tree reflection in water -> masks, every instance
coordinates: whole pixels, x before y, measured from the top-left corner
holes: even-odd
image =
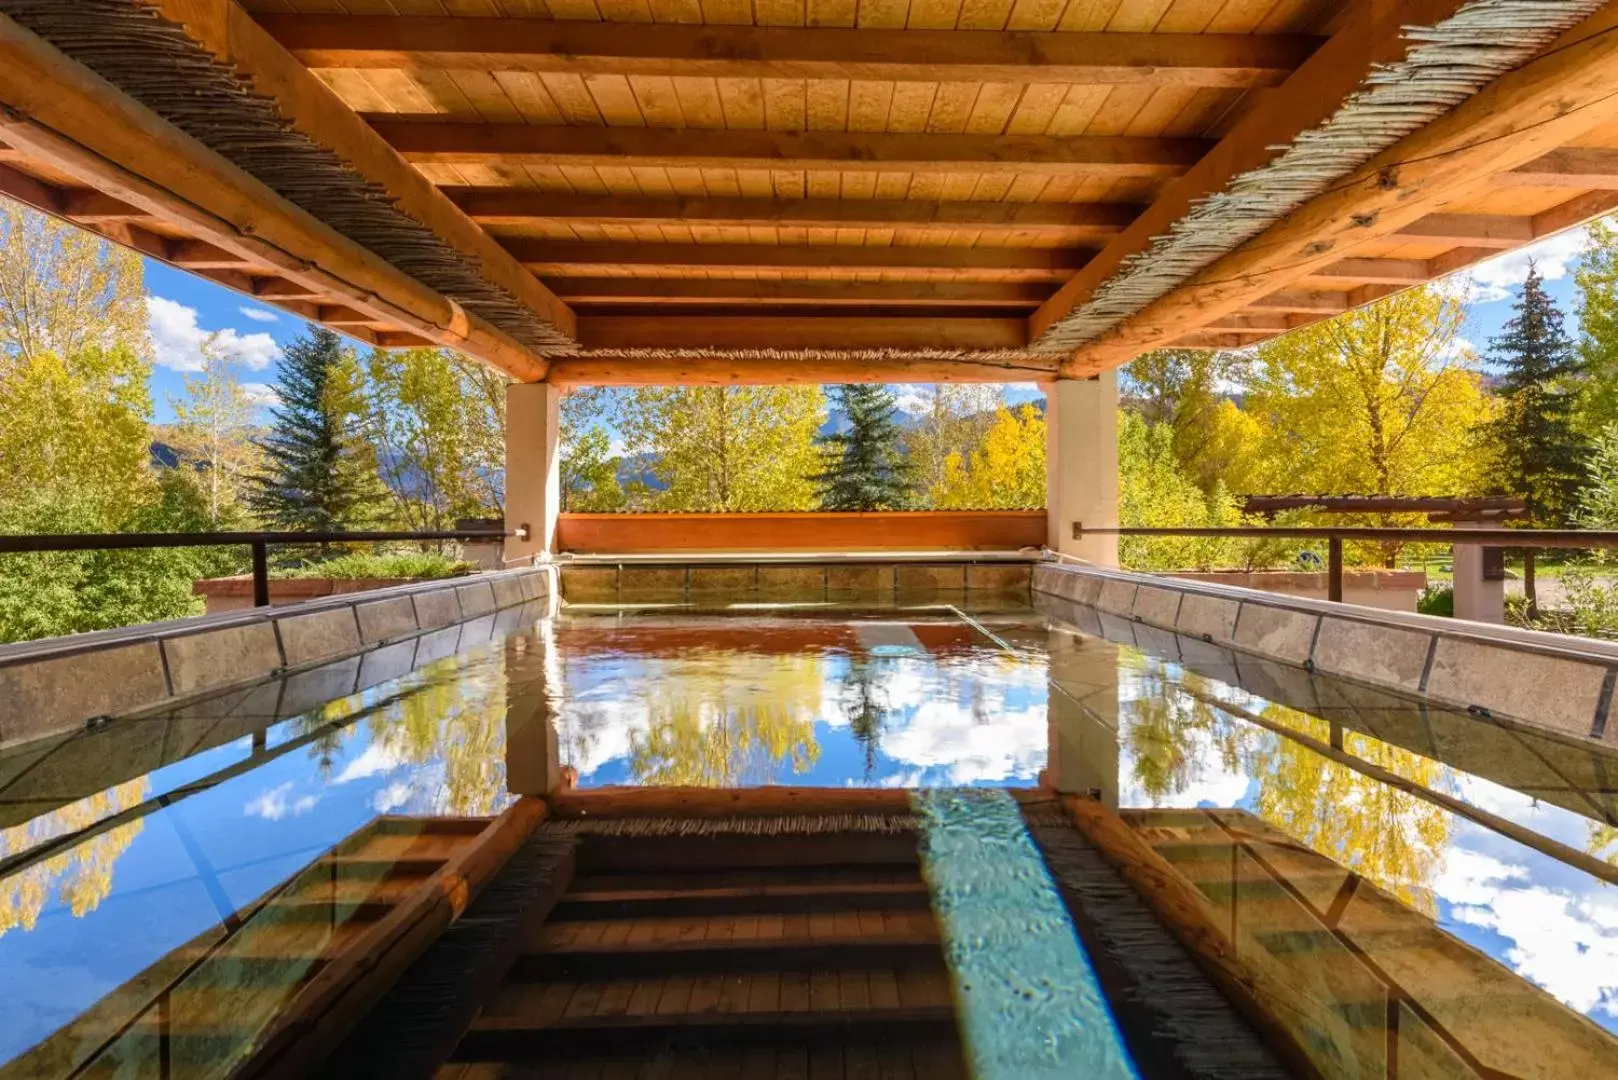
[[[881,740],[891,708],[884,684],[881,658],[863,654],[851,657],[841,683],[840,700],[843,713],[850,726],[851,733],[863,752],[863,779],[869,783],[874,773]]]
[[[53,895],[77,918],[94,911],[111,892],[115,864],[145,826],[144,818],[138,818],[89,839],[0,881],[0,936],[16,928],[31,931]],[[141,777],[0,831],[0,858],[17,854],[49,840],[82,829],[141,803],[146,798],[150,779]]]
[[[1453,824],[1450,815],[1434,804],[1332,760],[1280,734],[1238,719],[1199,699],[1176,691],[1177,685],[1212,697],[1218,685],[1187,672],[1172,672],[1142,657],[1133,680],[1133,700],[1122,700],[1123,740],[1131,755],[1133,780],[1155,805],[1187,792],[1205,772],[1245,775],[1252,790],[1240,803],[1308,847],[1358,874],[1425,915],[1437,914],[1431,883],[1442,866]],[[1344,752],[1436,791],[1453,785],[1443,764],[1365,735],[1344,733]],[[1330,723],[1314,716],[1270,703],[1259,712],[1267,720],[1323,742],[1331,741]]]
[[[422,684],[412,692],[393,701],[367,719],[372,742],[392,763],[434,767],[418,773],[404,800],[388,807],[419,813],[460,816],[478,816],[498,813],[509,800],[505,770],[505,722],[507,689],[504,653],[494,650],[483,663],[467,664],[463,658],[449,657],[421,668]]]
[[[715,787],[772,783],[779,778],[783,765],[793,774],[809,772],[820,755],[813,728],[822,704],[822,659],[814,655],[762,656],[727,652],[714,664],[700,651],[689,657],[678,677],[649,680],[646,728],[629,733],[629,767],[635,782],[652,785]]]

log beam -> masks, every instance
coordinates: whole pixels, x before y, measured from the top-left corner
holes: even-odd
[[[1342,27],[1275,92],[1267,95],[1184,177],[1168,186],[1149,209],[1031,317],[1031,337],[1036,338],[1083,303],[1128,259],[1147,251],[1156,237],[1166,232],[1202,200],[1226,189],[1234,178],[1270,162],[1299,135],[1322,125],[1377,66],[1402,60],[1408,48],[1403,29],[1409,25],[1432,25],[1452,15],[1466,0],[1410,0],[1406,3],[1372,3],[1357,5]]]
[[[587,349],[712,350],[971,350],[1020,349],[1026,344],[1026,321],[1018,317],[876,317],[817,315],[786,319],[765,315],[656,315],[580,316],[578,322],[581,345]]]
[[[546,281],[553,292],[572,305],[605,305],[656,304],[666,306],[723,305],[747,307],[806,304],[831,307],[910,306],[919,307],[999,307],[1032,309],[1050,295],[1051,287],[1042,283],[918,281],[900,282],[803,281],[657,278],[598,278],[560,277]]]
[[[524,305],[566,337],[571,335],[571,312],[502,251],[496,243],[383,141],[346,104],[268,34],[233,0],[150,0],[159,15],[183,26],[189,38],[215,58],[245,77],[257,93],[270,100],[299,132],[337,155],[368,180],[384,189],[397,207],[429,229],[447,245],[477,262],[485,279]]]
[[[573,355],[554,358],[546,381],[561,385],[637,386],[642,385],[821,385],[839,383],[953,382],[958,383],[1046,382],[1056,378],[1057,356],[1012,354],[1003,359],[943,359],[894,353],[875,361],[868,357],[829,354],[815,357],[778,357],[716,353],[709,355]]]
[[[1323,270],[1366,241],[1388,236],[1444,206],[1485,188],[1497,175],[1537,160],[1604,123],[1618,119],[1618,6],[1610,5],[1572,31],[1535,60],[1499,78],[1447,114],[1390,147],[1267,230],[1076,353],[1064,367],[1064,377],[1079,377],[1119,366],[1131,358]]]
[[[1278,85],[1319,46],[1321,38],[1299,35],[1111,33],[691,25],[525,19],[271,14],[258,21],[302,62],[314,69],[444,70],[691,77],[1074,84],[1246,88]]]
[[[11,20],[0,16],[0,137],[15,159],[33,162],[203,242],[212,244],[328,300],[341,301],[374,316],[377,322],[480,357],[520,378],[542,378],[544,362],[500,330],[467,313],[302,210]]]
[[[1618,190],[1618,149],[1565,147],[1553,150],[1502,174],[1497,181],[1505,185],[1547,188],[1565,188]]]
[[[510,239],[506,246],[523,264],[541,275],[581,274],[613,266],[695,271],[711,268],[754,271],[792,270],[812,274],[845,276],[848,270],[869,270],[952,275],[961,273],[1026,280],[1062,280],[1086,260],[1088,252],[1039,248],[735,244],[687,244]]]
[[[692,224],[789,228],[864,228],[879,229],[939,227],[1001,231],[1112,234],[1124,229],[1140,209],[1127,203],[1079,203],[935,202],[914,200],[713,198],[680,197],[662,198],[580,195],[512,188],[446,187],[442,191],[475,221],[486,226],[521,226],[543,221],[571,223],[581,221],[648,227]]]
[[[1181,175],[1201,158],[1207,144],[1199,139],[1114,136],[1075,136],[812,132],[630,128],[434,122],[371,117],[371,126],[407,161],[418,164],[500,164],[504,166],[610,166],[727,168],[989,174],[1167,178]]]

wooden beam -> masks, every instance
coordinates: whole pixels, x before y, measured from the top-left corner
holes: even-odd
[[[1538,187],[1568,187],[1582,189],[1618,189],[1618,149],[1564,147],[1556,149],[1500,175],[1497,181],[1503,185]]]
[[[540,221],[574,222],[583,221],[635,226],[689,225],[695,223],[710,225],[819,228],[825,227],[878,229],[939,227],[1036,233],[1041,232],[1111,234],[1125,228],[1139,210],[1127,203],[1080,203],[936,202],[917,200],[714,198],[681,197],[655,198],[581,195],[512,188],[447,187],[441,190],[475,221],[486,226],[518,226]]]
[[[1277,336],[1276,331],[1225,331],[1199,330],[1173,340],[1169,347],[1176,348],[1211,349],[1216,350],[1245,348]]]
[[[1309,275],[1310,280],[1337,279],[1358,283],[1409,285],[1421,284],[1434,276],[1426,260],[1414,259],[1362,258],[1343,259],[1329,264]]]
[[[182,25],[190,38],[219,61],[245,77],[257,93],[273,102],[292,127],[343,159],[354,170],[386,192],[393,205],[428,228],[442,243],[476,261],[486,280],[524,305],[566,337],[571,335],[571,312],[517,264],[416,170],[408,166],[351,108],[267,33],[235,0],[150,0],[160,15]]]
[[[823,315],[790,318],[762,315],[647,315],[579,316],[580,343],[587,349],[700,350],[706,349],[855,350],[882,349],[925,350],[973,350],[1020,349],[1026,344],[1024,319],[1017,317],[851,317]]]
[[[522,379],[543,377],[543,362],[504,333],[464,311],[300,209],[9,19],[0,18],[0,123],[0,138],[22,156],[144,212],[188,235],[233,252],[287,280],[371,313],[382,323],[426,336],[441,345],[476,355]]]
[[[1531,219],[1506,215],[1484,215],[1439,213],[1426,216],[1399,230],[1397,236],[1402,239],[1442,242],[1475,247],[1486,247],[1508,250],[1533,240],[1536,236]]]
[[[598,278],[558,277],[546,281],[552,291],[572,305],[653,304],[676,306],[723,304],[751,307],[790,304],[811,304],[832,307],[895,305],[905,306],[1034,308],[1050,294],[1051,286],[1042,283],[922,281],[900,282],[805,281],[656,278]]]
[[[1207,145],[1198,139],[1095,136],[993,135],[670,129],[430,122],[374,116],[370,124],[405,160],[419,164],[500,164],[507,167],[568,165],[769,169],[1080,176],[1101,178],[1180,176],[1200,158]]]
[[[308,67],[320,69],[448,70],[582,75],[601,74],[683,77],[976,82],[1245,88],[1277,85],[1319,46],[1321,38],[1295,35],[1112,33],[692,25],[495,18],[298,15],[262,15],[259,22]]]
[[[819,385],[837,383],[945,382],[982,383],[1049,381],[1056,377],[1057,356],[1010,354],[1004,359],[946,360],[893,353],[878,361],[854,356],[829,354],[823,357],[782,359],[756,355],[596,356],[585,354],[556,357],[546,381],[561,385],[635,386],[640,385]]]
[[[1618,5],[1607,5],[1531,62],[1501,77],[1439,119],[1403,139],[1270,228],[1078,352],[1063,368],[1068,378],[1114,368],[1139,354],[1320,271],[1341,259],[1340,253],[1377,238],[1388,236],[1445,205],[1488,187],[1493,177],[1539,158],[1618,116]]]
[[[734,244],[679,244],[559,241],[516,238],[507,241],[508,248],[522,263],[542,275],[561,275],[612,266],[745,270],[796,270],[825,275],[857,270],[880,270],[931,273],[979,272],[988,276],[1013,276],[1025,280],[1062,280],[1088,258],[1087,252],[1043,248]]]
[[[1083,303],[1105,279],[1114,274],[1126,260],[1148,250],[1154,240],[1206,198],[1226,189],[1232,180],[1273,160],[1300,135],[1323,124],[1378,66],[1403,59],[1408,48],[1403,29],[1409,25],[1432,25],[1450,16],[1466,0],[1408,0],[1402,3],[1366,3],[1355,6],[1339,30],[1275,92],[1265,95],[1191,171],[1163,191],[1154,204],[1031,317],[1031,336],[1036,338]]]

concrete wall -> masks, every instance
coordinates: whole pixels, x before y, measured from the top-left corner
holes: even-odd
[[[1176,632],[1182,636],[1265,657],[1324,674],[1499,718],[1567,737],[1618,747],[1618,717],[1611,716],[1614,684],[1618,679],[1618,644],[1451,619],[1285,597],[1272,593],[1077,566],[1044,564],[1034,569],[1033,590],[1096,609],[1101,614]]]
[[[554,594],[552,569],[541,567],[396,587],[273,608],[198,617],[0,647],[0,748],[75,729],[107,718],[169,705],[361,653],[499,610],[547,600]]]
[[[1416,612],[1418,599],[1428,583],[1425,571],[1399,570],[1353,570],[1344,572],[1343,590],[1345,603],[1391,611]],[[1323,601],[1329,599],[1329,581],[1327,573],[1277,570],[1246,571],[1201,571],[1169,572],[1165,575],[1184,580],[1231,586]]]
[[[423,579],[381,579],[279,578],[268,582],[271,606],[283,606],[331,596],[370,591],[417,583]],[[193,582],[193,594],[202,597],[205,603],[205,615],[253,609],[253,579],[249,574],[232,577],[198,580]]]

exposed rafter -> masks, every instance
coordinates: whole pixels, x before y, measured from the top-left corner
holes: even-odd
[[[1091,136],[983,135],[705,130],[453,123],[372,118],[372,126],[407,160],[420,164],[601,165],[656,167],[765,168],[788,170],[899,171],[919,173],[989,173],[1111,177],[1174,177],[1199,161],[1207,145],[1196,139]]]
[[[767,316],[739,315],[665,315],[639,316],[580,316],[580,343],[587,349],[748,349],[761,348],[843,350],[876,349],[1019,349],[1026,343],[1025,321],[1019,317],[989,318],[976,317],[938,318],[813,316],[783,321]]]
[[[611,305],[655,304],[681,306],[721,304],[746,308],[799,304],[813,304],[829,307],[1000,307],[1029,309],[1050,296],[1049,283],[925,281],[883,282],[746,280],[673,278],[557,277],[547,282],[555,293],[573,305]]]
[[[1113,33],[1042,33],[1019,31],[886,30],[866,28],[622,24],[596,21],[319,15],[267,15],[260,21],[297,57],[312,68],[481,70],[507,72],[905,81],[1114,84],[1201,87],[1252,87],[1277,85],[1313,52],[1322,39],[1295,35]]]
[[[962,272],[1023,280],[1060,280],[1085,261],[1087,253],[1070,250],[997,247],[933,247],[834,245],[797,246],[765,244],[667,244],[624,242],[577,242],[511,239],[506,246],[522,263],[543,275],[569,274],[613,266],[743,270],[794,270],[802,272],[855,269],[902,271],[914,274],[956,275]]]
[[[872,229],[943,227],[1002,231],[1113,234],[1127,227],[1139,208],[1125,203],[1025,203],[974,201],[936,202],[919,200],[783,199],[694,197],[641,198],[542,192],[527,189],[446,187],[443,191],[474,220],[486,226],[518,226],[540,221],[572,222],[585,221],[623,225],[710,225]]]
[[[1341,261],[1342,253],[1379,237],[1390,236],[1459,197],[1479,189],[1499,174],[1532,162],[1598,126],[1618,118],[1618,5],[1609,7],[1575,27],[1543,55],[1489,83],[1445,115],[1410,134],[1294,210],[1287,217],[1084,347],[1064,368],[1072,376],[1114,367],[1142,352],[1172,340]],[[1488,251],[1464,248],[1432,266],[1438,273]]]

